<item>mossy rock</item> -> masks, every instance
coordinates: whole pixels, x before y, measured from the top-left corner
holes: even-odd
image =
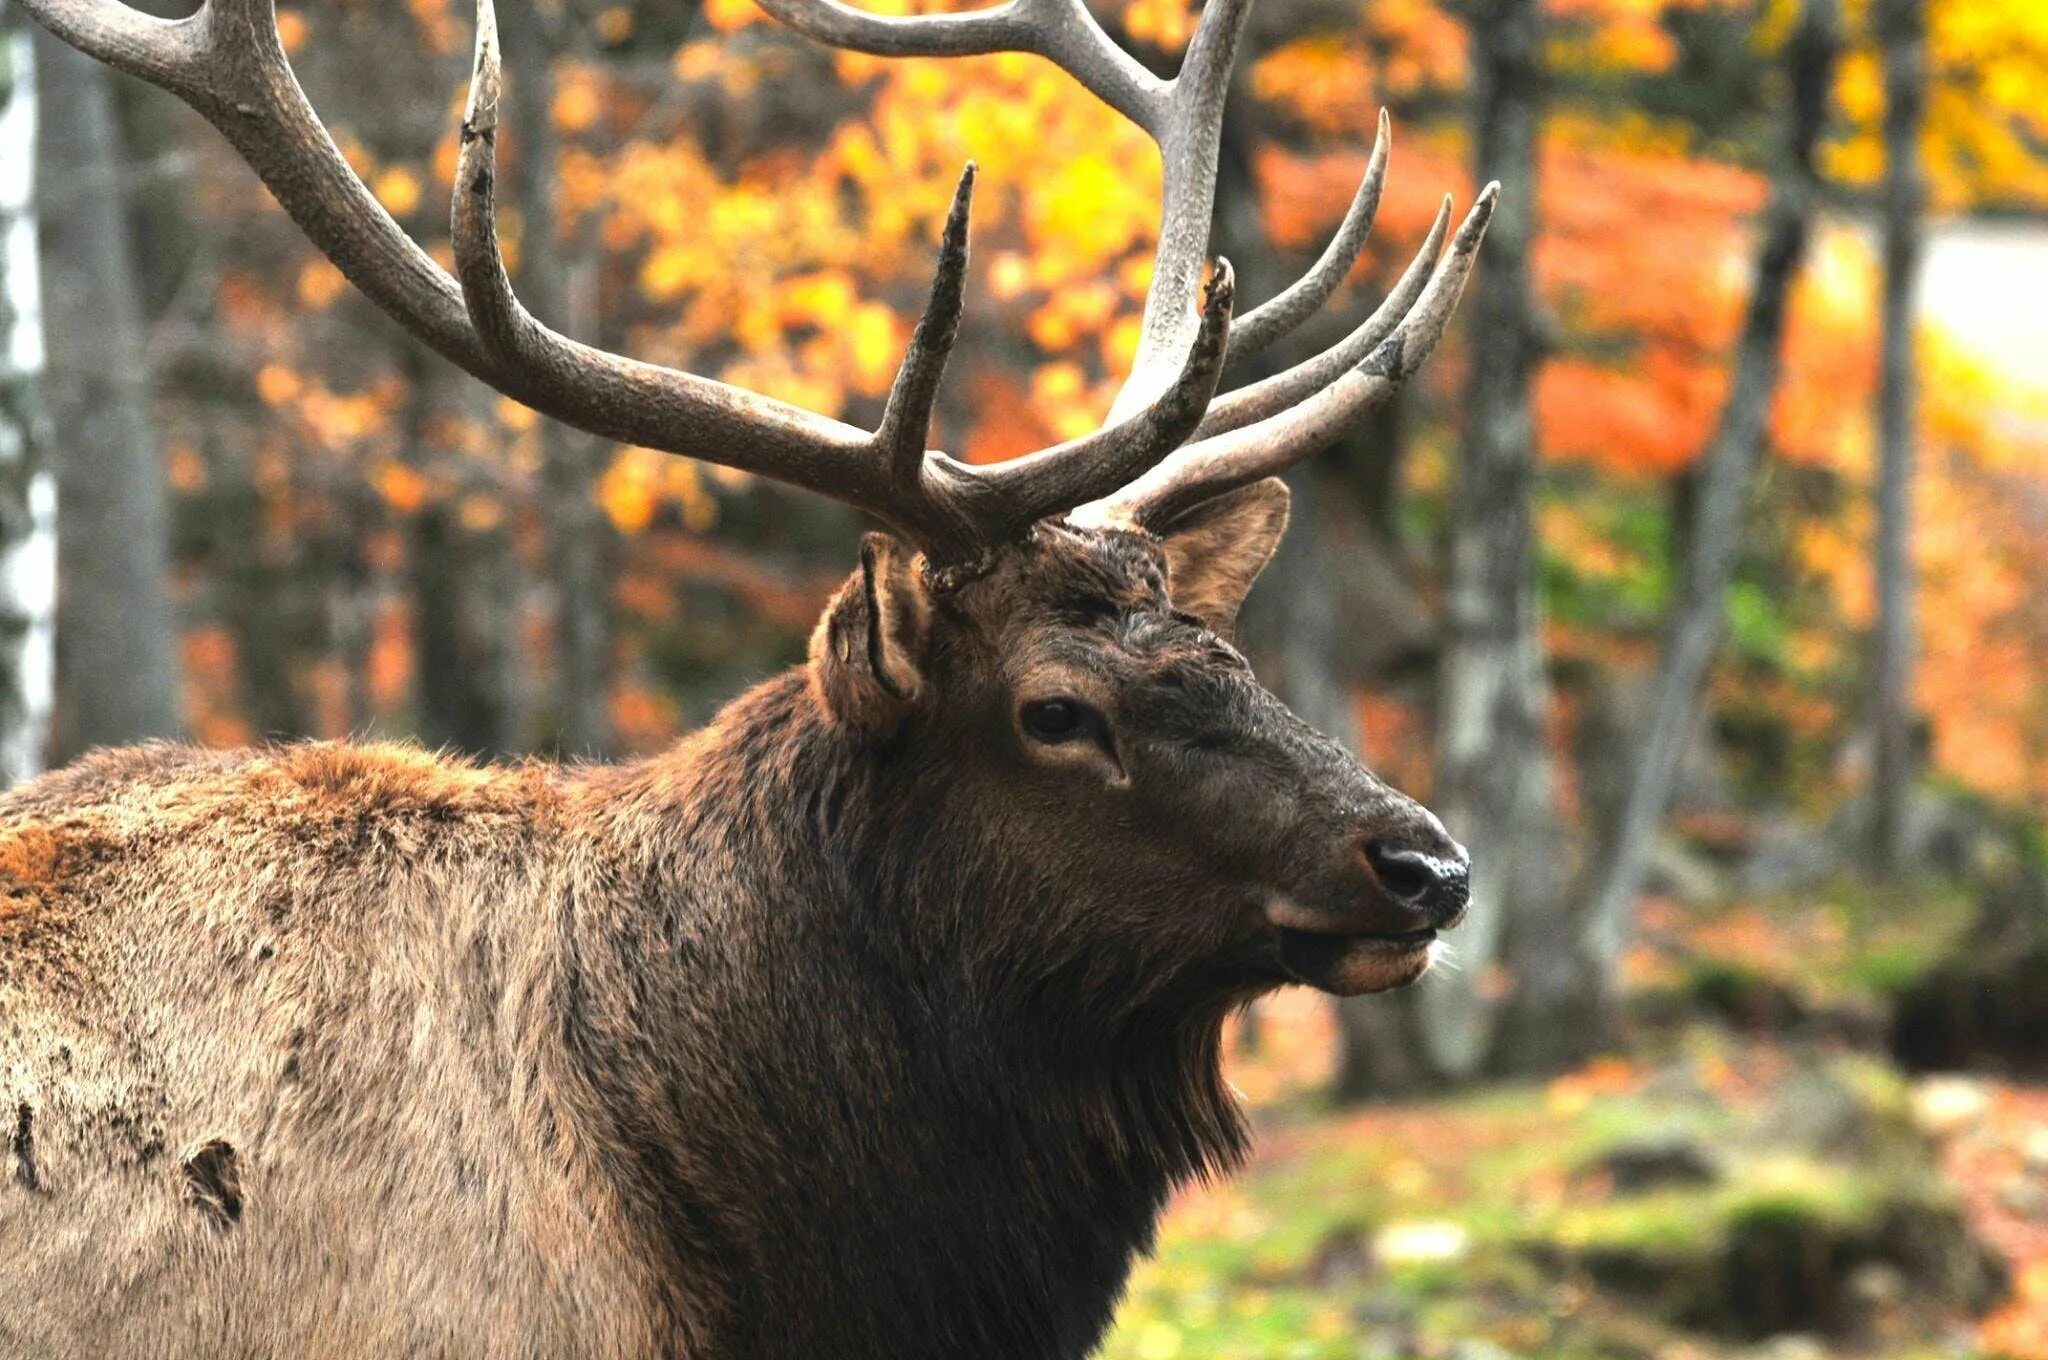
[[[1844,1336],[1858,1329],[1861,1302],[1852,1283],[1865,1268],[1884,1265],[1911,1282],[1917,1297],[1942,1311],[1976,1311],[1992,1295],[1995,1272],[1959,1214],[1917,1166],[1848,1167],[1780,1156],[1731,1170],[1725,1183],[1706,1189],[1679,1189],[1626,1197],[1561,1215],[1549,1236],[1528,1246],[1539,1260],[1584,1271],[1604,1291],[1635,1302],[1678,1326],[1749,1341],[1793,1331]]]
[[[1991,1070],[2029,1076],[2048,1075],[2048,873],[2029,865],[1995,880],[1984,892],[1976,928],[1961,939],[1947,958],[1919,975],[1905,979],[1896,994],[1890,1045],[1898,1061],[1915,1070]]]
[[[1695,1140],[1713,1151],[1714,1180],[1617,1195],[1559,1216],[1554,1235],[1569,1261],[1610,1292],[1636,1301],[1674,1325],[1744,1340],[1797,1332],[1849,1337],[1862,1329],[1871,1303],[1856,1283],[1876,1270],[1904,1279],[1926,1314],[1974,1313],[1989,1303],[1998,1273],[1937,1176],[1930,1149],[1908,1116],[1908,1088],[1892,1068],[1873,1058],[1849,1056],[1815,1062],[1783,1080],[1773,1100],[1734,1127]]]
[[[2020,950],[1987,950],[1983,956],[1951,959],[1917,980],[1899,996],[1893,1019],[1892,1048],[1899,1061],[1915,1070],[1990,1070],[2030,1076],[2048,1075],[2048,940]]]
[[[1736,1028],[1754,1032],[1789,1030],[1807,1017],[1807,1004],[1795,987],[1760,970],[1736,963],[1712,959],[1696,960],[1687,972],[1686,993],[1697,1009]]]

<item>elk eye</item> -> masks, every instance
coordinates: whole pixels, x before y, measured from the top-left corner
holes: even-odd
[[[1036,740],[1049,743],[1058,743],[1070,740],[1083,733],[1088,710],[1079,702],[1068,699],[1053,699],[1027,703],[1022,710],[1021,719],[1026,732]]]

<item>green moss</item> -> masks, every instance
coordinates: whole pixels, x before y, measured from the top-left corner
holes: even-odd
[[[1156,1260],[1141,1267],[1103,1355],[1110,1360],[1280,1360],[1284,1357],[1452,1356],[1459,1343],[1482,1340],[1515,1356],[1562,1360],[1643,1360],[1680,1344],[1696,1355],[1736,1360],[1751,1337],[1782,1330],[1827,1330],[1853,1305],[1845,1284],[1861,1262],[1885,1261],[1929,1294],[1921,1312],[1932,1326],[1962,1314],[1957,1291],[1939,1281],[1962,1236],[1906,1114],[1906,1084],[1880,1060],[1848,1057],[1792,1070],[1783,1089],[1804,1091],[1828,1119],[1795,1119],[1770,1103],[1732,1103],[1707,1077],[1750,1064],[1752,1054],[1709,1032],[1688,1037],[1680,1065],[1635,1091],[1562,1104],[1536,1086],[1512,1086],[1385,1115],[1331,1116],[1291,1107],[1271,1140],[1290,1149],[1171,1222]],[[1719,1179],[1625,1195],[1600,1190],[1602,1160],[1618,1148],[1663,1140],[1711,1148]],[[1385,1259],[1389,1231],[1423,1229],[1459,1246],[1440,1258]],[[1854,1111],[1851,1145],[1802,1146],[1793,1128],[1839,1129],[1838,1108]]]
[[[1632,1000],[1632,1011],[1645,1022],[1670,1024],[1689,1015],[1716,1018],[1751,1029],[1786,1029],[1817,1021],[1834,1026],[1866,1016],[1868,1029],[1879,1035],[1899,996],[1922,983],[1970,929],[1975,907],[1966,887],[1941,882],[1879,888],[1845,877],[1818,890],[1741,898],[1721,905],[1691,907],[1674,943],[1665,948],[1673,980]],[[1759,944],[1731,958],[1725,944],[1730,927],[1754,935]]]

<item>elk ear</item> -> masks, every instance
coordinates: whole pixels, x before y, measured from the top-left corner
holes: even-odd
[[[877,738],[892,734],[924,687],[923,666],[930,619],[930,603],[909,549],[887,533],[870,533],[863,539],[861,565],[835,595],[811,637],[810,658],[813,680],[828,711],[838,720]]]
[[[1290,493],[1281,479],[1270,477],[1199,503],[1170,525],[1161,536],[1168,566],[1168,591],[1175,608],[1198,617],[1221,637],[1230,637],[1243,599],[1274,553],[1288,522]]]

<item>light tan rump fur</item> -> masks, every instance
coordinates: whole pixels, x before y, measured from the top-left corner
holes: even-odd
[[[574,776],[541,767],[483,770],[399,747],[308,746],[221,755],[162,746],[100,755],[0,799],[0,1138],[0,1356],[57,1360],[72,1356],[270,1357],[281,1335],[305,1356],[614,1356],[659,1353],[656,1295],[629,1267],[639,1253],[560,1129],[565,1092],[531,1039],[556,985],[545,944],[568,877],[596,869],[564,813],[580,796]]]

